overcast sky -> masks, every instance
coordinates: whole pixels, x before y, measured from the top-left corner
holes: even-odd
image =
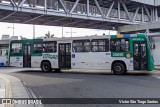
[[[47,26],[35,25],[35,36],[37,37],[44,36],[49,30],[50,32],[50,33],[55,35],[55,37],[62,37],[62,27],[51,26]],[[112,34],[116,34],[116,32],[115,31],[101,30],[88,29],[78,28],[72,28],[72,32],[73,32],[72,36],[74,37],[79,36],[85,36],[89,35],[88,36],[97,34],[98,35],[102,35],[104,33],[107,35]],[[21,36],[26,37],[31,39],[32,37],[33,39],[33,25],[23,24],[14,24],[14,35],[17,36]],[[12,36],[13,34],[13,23],[4,23],[0,22],[0,39],[2,35],[8,35]],[[65,27],[63,27],[63,36],[66,37],[71,37],[71,28]]]

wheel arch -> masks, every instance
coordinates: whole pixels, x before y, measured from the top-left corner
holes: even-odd
[[[116,63],[122,63],[127,71],[127,68],[126,63],[122,60],[116,60],[112,62],[111,66],[111,70],[113,70],[113,65]]]
[[[48,60],[42,60],[40,65],[40,69],[42,67],[42,63],[45,62],[49,62],[51,66],[52,69],[52,67],[51,62]]]

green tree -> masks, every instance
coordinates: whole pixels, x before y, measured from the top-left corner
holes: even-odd
[[[54,36],[54,34],[51,34],[49,30],[48,33],[45,34],[45,37],[48,38],[53,38]]]

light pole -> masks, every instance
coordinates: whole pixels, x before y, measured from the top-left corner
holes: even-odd
[[[33,23],[33,39],[35,39],[35,25]]]
[[[12,27],[6,27],[9,28],[13,29],[13,35],[11,36],[14,36],[14,31],[15,27],[14,26],[14,22]]]
[[[64,35],[63,34],[63,25],[62,28],[62,39]]]

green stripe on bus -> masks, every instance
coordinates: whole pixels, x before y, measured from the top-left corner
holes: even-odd
[[[112,52],[111,55],[111,57],[126,57],[126,53],[128,52]]]

